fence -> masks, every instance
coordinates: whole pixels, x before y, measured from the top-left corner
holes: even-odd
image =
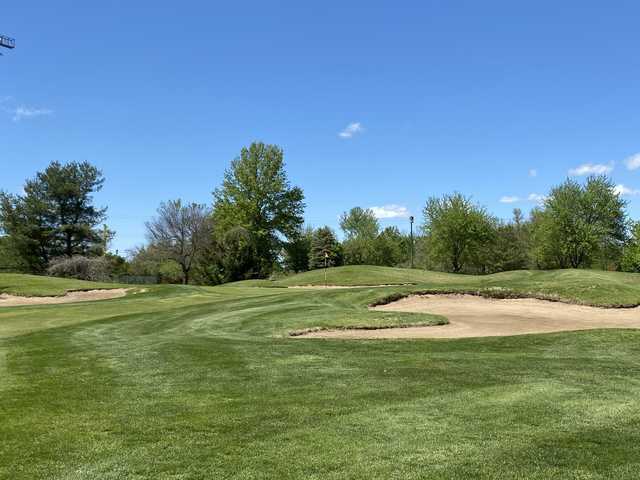
[[[131,284],[138,284],[143,285],[160,283],[160,280],[158,276],[151,276],[129,275],[121,275],[112,277],[112,281],[116,283]]]

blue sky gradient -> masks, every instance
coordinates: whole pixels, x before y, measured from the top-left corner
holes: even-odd
[[[606,170],[625,193],[631,215],[640,219],[640,155],[640,65],[640,41],[637,31],[640,2],[541,1],[303,2],[162,2],[139,1],[63,2],[14,2],[1,7],[0,32],[15,37],[17,47],[0,58],[0,188],[18,193],[24,181],[53,161],[87,160],[102,168],[108,181],[96,200],[109,208],[109,225],[118,232],[114,247],[122,252],[144,241],[144,224],[162,200],[178,197],[207,204],[225,169],[242,147],[255,139],[283,146],[291,181],[305,190],[308,224],[337,226],[339,213],[351,207],[397,206],[378,213],[399,216],[382,222],[407,228],[407,213],[419,216],[427,197],[457,190],[469,195],[500,217],[509,217],[514,206],[528,211],[548,189],[568,176]]]

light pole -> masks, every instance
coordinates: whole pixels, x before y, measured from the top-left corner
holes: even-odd
[[[409,218],[410,222],[410,261],[411,269],[415,268],[414,267],[414,249],[413,230],[414,216],[410,216]]]
[[[15,39],[12,38],[5,35],[0,35],[0,47],[6,48],[9,49],[14,49],[15,47]],[[2,55],[1,51],[0,55]]]

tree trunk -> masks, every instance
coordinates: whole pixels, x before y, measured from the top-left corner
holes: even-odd
[[[65,252],[67,256],[71,258],[73,256],[72,239],[72,235],[70,232],[66,232],[66,242]]]

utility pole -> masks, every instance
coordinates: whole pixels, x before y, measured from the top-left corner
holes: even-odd
[[[414,267],[414,247],[413,230],[414,216],[410,216],[409,218],[410,222],[410,261],[411,269],[415,268]]]
[[[6,48],[9,49],[14,49],[15,47],[15,39],[12,38],[4,35],[0,34],[0,47]],[[1,56],[3,54],[1,53],[0,53]]]

